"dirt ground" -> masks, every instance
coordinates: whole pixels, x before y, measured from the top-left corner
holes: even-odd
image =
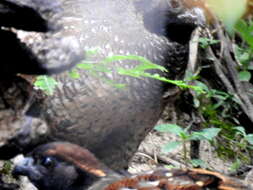
[[[182,168],[186,166],[183,157],[183,147],[180,147],[169,153],[165,153],[161,150],[163,146],[167,143],[172,141],[179,140],[177,136],[172,134],[166,133],[162,133],[155,131],[151,131],[145,139],[140,146],[138,151],[133,158],[129,166],[129,172],[134,173],[138,172],[145,171],[161,166],[168,165],[173,167]],[[200,146],[201,151],[200,155],[200,159],[205,162],[209,169],[227,174],[229,173],[229,169],[231,165],[228,161],[225,162],[217,157],[212,148],[208,142],[202,142]],[[164,123],[161,119],[158,124]]]

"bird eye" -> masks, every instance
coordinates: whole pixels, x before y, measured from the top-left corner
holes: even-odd
[[[42,165],[48,168],[54,166],[54,162],[55,163],[53,158],[49,157],[46,157],[42,159],[41,162]]]

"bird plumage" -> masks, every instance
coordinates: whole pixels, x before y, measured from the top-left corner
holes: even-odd
[[[179,79],[183,74],[187,64],[188,52],[188,42],[191,32],[197,25],[198,17],[172,8],[167,0],[59,0],[62,12],[59,12],[62,16],[58,22],[62,26],[62,30],[47,33],[42,41],[36,36],[37,41],[31,43],[31,51],[42,48],[39,54],[35,53],[36,57],[61,65],[61,58],[65,57],[61,50],[76,49],[68,46],[68,42],[73,43],[77,41],[86,57],[84,61],[73,70],[78,73],[78,78],[71,78],[68,72],[53,77],[58,82],[53,95],[40,99],[36,97],[31,97],[31,104],[19,121],[17,133],[6,135],[8,140],[0,143],[7,146],[0,147],[0,159],[8,159],[20,153],[25,153],[30,151],[32,147],[45,142],[56,141],[69,141],[87,147],[106,163],[114,169],[126,168],[130,159],[137,149],[140,143],[158,121],[166,103],[165,92],[176,87],[148,77],[138,78],[131,77],[124,74],[130,72],[135,68],[143,69],[142,62],[148,61],[169,68],[168,74],[154,69],[146,71],[152,74],[158,74],[162,76],[168,76],[172,79]],[[124,89],[119,89],[114,86],[115,83],[125,85]],[[44,4],[42,0],[25,0],[35,2]],[[23,34],[24,40],[30,41],[29,36]],[[38,129],[44,128],[44,133],[39,133]],[[96,66],[99,68],[89,70],[89,67]],[[88,66],[88,72],[82,68]],[[43,47],[45,47],[49,51],[43,51]],[[37,120],[43,121],[38,125]],[[44,56],[43,52],[50,52]],[[22,70],[27,68],[22,65]],[[13,128],[11,123],[8,128]],[[112,156],[107,157],[108,153]],[[49,46],[40,46],[44,44]],[[46,17],[51,20],[50,16]]]

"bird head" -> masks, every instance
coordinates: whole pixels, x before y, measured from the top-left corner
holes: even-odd
[[[95,156],[86,149],[80,147],[80,146],[68,143],[62,142],[55,143],[51,143],[39,146],[19,163],[15,167],[13,171],[13,175],[20,175],[27,176],[30,180],[38,189],[57,190],[77,190],[82,189],[89,186],[98,180],[104,177],[113,173],[113,172],[95,158]]]

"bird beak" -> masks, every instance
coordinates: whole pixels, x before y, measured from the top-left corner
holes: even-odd
[[[21,175],[25,176],[29,176],[29,174],[32,170],[34,166],[33,162],[34,164],[34,162],[33,158],[29,157],[25,157],[27,158],[23,158],[20,162],[16,164],[12,172],[13,176],[17,176]]]

